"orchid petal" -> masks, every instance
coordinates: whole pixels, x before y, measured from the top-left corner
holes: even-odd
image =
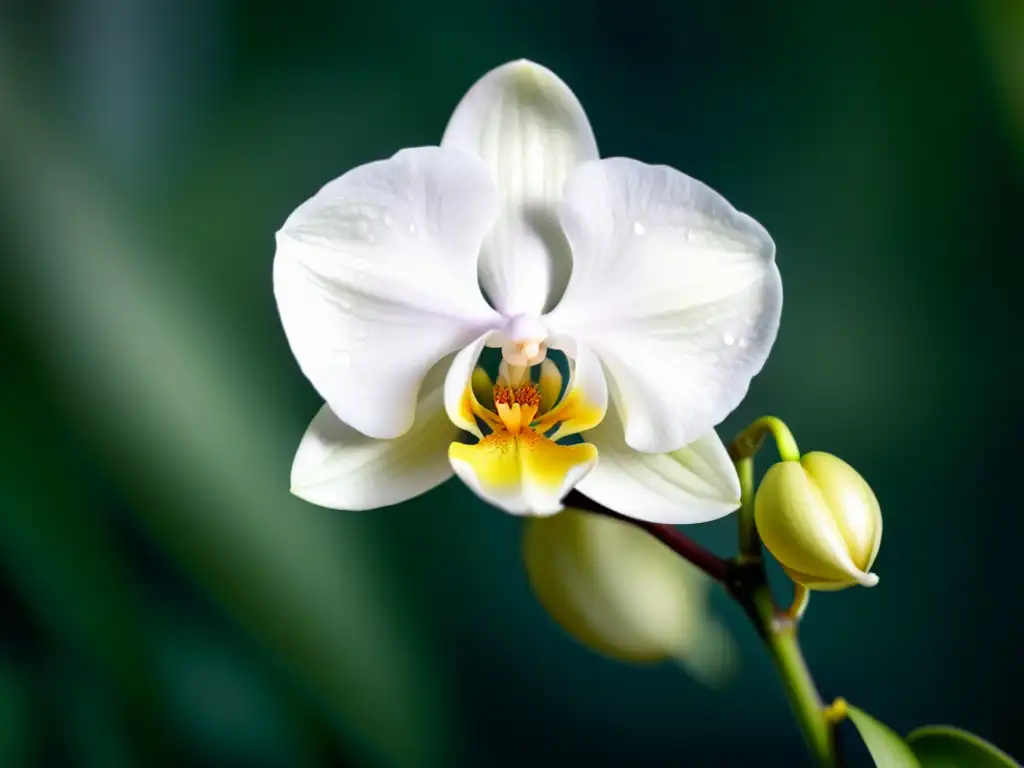
[[[705,185],[667,166],[651,166],[632,160],[617,158],[585,163],[568,179],[560,216],[575,259],[572,276],[560,304],[544,320],[550,331],[590,345],[605,367],[612,399],[622,415],[626,442],[635,449],[658,454],[675,450],[701,437],[736,407],[765,361],[777,334],[782,300],[781,282],[774,262],[775,246],[765,229]]]
[[[482,407],[474,391],[473,381],[478,359],[484,347],[495,334],[489,330],[474,340],[456,354],[446,375],[444,387],[444,402],[447,413],[453,424],[479,438],[484,437],[477,424],[477,417],[487,418],[481,413]]]
[[[604,418],[608,405],[608,389],[600,363],[592,351],[579,343],[575,349],[576,359],[570,358],[570,381],[565,393],[556,405],[534,423],[534,427],[540,432],[546,432],[557,424],[557,429],[550,437],[553,441],[595,428]]]
[[[416,408],[416,417],[412,428],[400,437],[386,441],[367,437],[338,419],[328,405],[324,405],[311,423],[301,442],[292,467],[291,481],[294,494],[312,503],[336,509],[363,510],[396,504],[419,495],[447,480],[453,473],[447,454],[449,445],[459,431],[444,411],[442,382],[439,376],[435,385],[425,384]]]
[[[707,522],[727,515],[740,505],[740,487],[736,471],[724,445],[715,432],[711,430],[687,446],[667,454],[645,454],[631,448],[624,442],[622,425],[613,407],[602,423],[583,437],[596,447],[600,456],[599,464],[577,485],[579,491],[600,504],[628,517],[658,523],[683,524]]]
[[[540,314],[564,288],[572,262],[558,222],[557,207],[566,178],[580,162],[598,158],[596,143],[585,113],[572,91],[550,70],[528,61],[516,61],[492,70],[471,87],[455,110],[443,136],[442,146],[462,150],[482,159],[490,171],[498,192],[501,213],[481,253],[480,281],[494,307],[508,317]]]
[[[443,357],[467,344],[484,330],[502,322],[479,292],[476,270],[478,249],[494,220],[497,208],[496,194],[486,168],[479,160],[458,151],[427,147],[401,151],[392,158],[358,167],[329,183],[293,213],[278,233],[274,272],[275,293],[285,332],[300,367],[339,419],[372,438],[395,438],[412,428],[418,392],[428,370]]]

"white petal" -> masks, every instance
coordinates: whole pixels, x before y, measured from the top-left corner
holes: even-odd
[[[396,504],[419,495],[447,480],[453,474],[448,457],[448,447],[458,436],[459,429],[451,423],[443,409],[442,387],[439,379],[437,385],[424,394],[417,405],[414,426],[402,436],[391,440],[381,440],[367,437],[340,421],[327,405],[323,406],[311,423],[301,442],[292,467],[291,485],[295,495],[320,506],[348,510],[363,510]]]
[[[286,334],[300,367],[339,418],[362,433],[376,438],[394,438],[412,426],[418,390],[425,374],[439,360],[501,321],[479,292],[476,270],[478,250],[496,215],[496,195],[486,169],[478,160],[455,150],[422,148],[403,150],[390,159],[360,166],[328,184],[289,217],[278,235],[274,271],[275,294]]]
[[[659,523],[684,524],[707,522],[727,515],[739,506],[740,492],[738,477],[724,445],[713,429],[682,449],[664,454],[645,454],[632,449],[623,441],[623,428],[613,407],[598,427],[584,434],[584,438],[598,449],[598,465],[576,486],[580,492],[610,509],[632,518]]]
[[[481,158],[488,167],[498,190],[501,212],[481,255],[480,280],[493,305],[508,317],[524,314],[538,314],[556,300],[565,285],[572,262],[558,221],[557,206],[567,176],[580,162],[598,158],[596,143],[585,112],[571,90],[550,70],[528,61],[516,61],[493,70],[477,82],[462,99],[449,121],[441,146],[460,149]]]
[[[476,398],[472,385],[472,377],[482,350],[486,344],[495,334],[486,332],[473,341],[455,355],[446,375],[444,386],[444,405],[451,422],[460,428],[478,437],[482,437],[482,433],[477,425],[471,398]]]
[[[761,370],[776,336],[782,304],[781,280],[774,262],[775,246],[765,229],[703,184],[671,168],[619,158],[584,163],[567,182],[561,212],[563,225],[573,251],[574,270],[562,301],[545,320],[552,333],[574,337],[589,344],[604,365],[613,401],[622,413],[627,444],[639,450],[661,454],[692,442],[722,420],[743,398],[754,375]]]

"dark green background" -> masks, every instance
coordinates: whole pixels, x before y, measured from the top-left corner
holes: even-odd
[[[454,482],[402,507],[362,515],[326,511],[288,496],[288,469],[300,434],[320,403],[290,357],[271,299],[272,234],[292,209],[326,180],[405,146],[436,143],[454,103],[481,73],[507,60],[527,56],[556,70],[588,110],[602,153],[671,164],[715,186],[774,234],[786,297],[779,342],[744,404],[721,428],[726,438],[765,411],[786,418],[804,449],[831,450],[858,467],[878,492],[885,521],[878,587],[815,597],[803,627],[805,651],[825,696],[843,695],[900,731],[925,722],[955,722],[1024,756],[1020,605],[1019,378],[1024,132],[1024,15],[1019,2],[572,2],[122,0],[0,5],[0,764],[257,766],[802,765],[806,758],[772,669],[741,614],[718,593],[714,603],[741,642],[744,667],[731,688],[709,692],[672,666],[634,668],[596,657],[564,636],[532,599],[519,560],[520,521],[485,507]],[[727,554],[732,546],[733,519],[691,529],[700,540]]]

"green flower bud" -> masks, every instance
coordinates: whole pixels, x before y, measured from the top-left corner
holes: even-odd
[[[879,578],[869,571],[879,549],[882,531],[882,521],[878,501],[866,481],[844,461],[827,453],[812,452],[804,455],[797,461],[782,461],[771,467],[765,476],[755,498],[755,518],[757,529],[764,544],[794,581],[814,590],[836,590],[857,584],[874,587]]]
[[[671,659],[679,660],[695,676],[710,684],[718,683],[732,671],[736,657],[735,644],[728,632],[708,611],[709,578],[648,534],[632,525],[603,516],[567,509],[554,516],[527,519],[524,540],[524,559],[531,586],[544,608],[571,636],[587,647],[609,657],[638,664]]]

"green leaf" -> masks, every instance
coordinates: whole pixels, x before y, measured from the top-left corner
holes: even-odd
[[[923,768],[906,742],[888,727],[856,707],[847,706],[848,716],[858,730],[874,761],[877,768]]]
[[[906,740],[924,768],[1020,768],[1019,764],[1011,757],[993,745],[977,736],[961,729],[949,726],[925,726],[915,730],[908,735]]]

